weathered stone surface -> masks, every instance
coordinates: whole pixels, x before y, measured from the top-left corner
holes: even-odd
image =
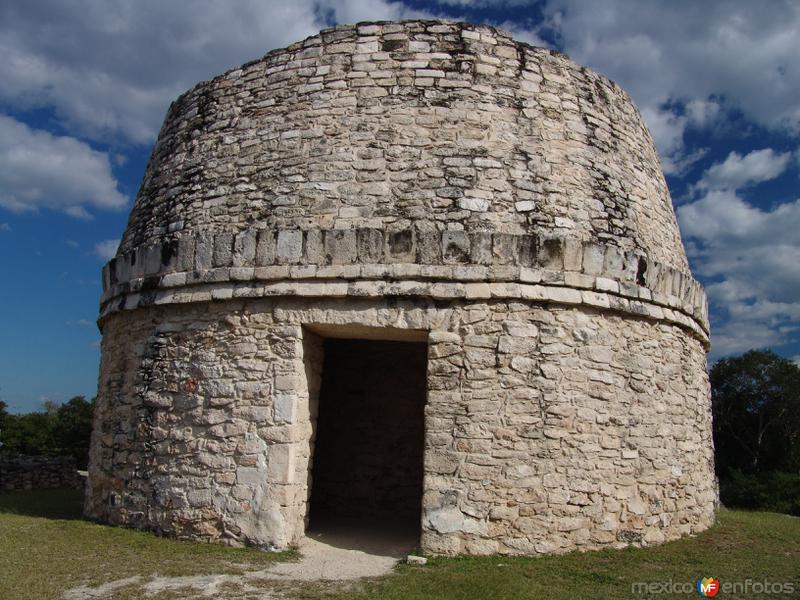
[[[84,489],[85,479],[79,475],[73,458],[58,456],[28,456],[12,455],[10,456],[0,456],[0,491],[8,491],[66,488]]]
[[[277,239],[276,256],[279,263],[298,263],[302,255],[303,245],[303,232],[300,230],[283,230],[278,233]]]
[[[442,254],[445,263],[465,263],[469,262],[470,250],[470,240],[466,233],[462,231],[446,231],[442,237]]]
[[[356,238],[356,232],[352,230],[334,230],[325,232],[324,239],[324,246],[328,262],[335,265],[346,264],[350,264],[356,261],[358,253]]]
[[[421,545],[429,553],[528,554],[658,543],[702,530],[713,522],[716,497],[706,368],[707,306],[703,290],[691,277],[654,148],[634,107],[619,87],[559,54],[521,44],[491,28],[429,20],[336,27],[195,87],[172,104],[116,258],[104,268],[101,306],[102,356],[85,512],[106,522],[153,529],[178,537],[285,549],[305,535],[325,335],[427,341]]]
[[[104,324],[104,368],[100,378],[99,427],[93,446],[89,505],[91,513],[114,522],[133,523],[119,505],[108,505],[113,482],[126,475],[130,453],[148,457],[127,485],[126,502],[151,501],[153,487],[179,476],[184,490],[215,488],[221,493],[244,480],[293,486],[292,501],[268,508],[285,529],[243,528],[241,534],[258,543],[297,539],[302,533],[308,487],[302,472],[307,468],[308,403],[313,382],[306,380],[300,323],[347,323],[379,328],[402,322],[429,331],[427,462],[432,485],[425,494],[463,487],[460,504],[430,511],[424,536],[431,551],[475,552],[489,546],[507,554],[539,550],[511,541],[524,538],[543,540],[561,549],[595,547],[603,543],[580,532],[602,530],[629,540],[628,530],[654,531],[648,539],[673,539],[683,533],[683,522],[698,530],[713,521],[714,491],[704,347],[682,328],[610,314],[590,316],[578,308],[460,301],[439,309],[420,299],[393,307],[383,299],[346,299],[323,310],[312,300],[251,300],[246,304],[185,307],[176,305],[117,314]],[[155,447],[133,427],[114,435],[118,424],[133,419],[144,400],[134,391],[145,382],[157,382],[163,402],[153,407],[147,421]],[[220,440],[242,440],[213,451],[201,472],[172,458],[168,448],[185,443],[218,444]],[[185,518],[168,504],[155,504],[150,525],[171,533]],[[115,404],[107,403],[131,355],[147,357]],[[456,406],[475,416],[472,422],[454,423],[451,415]],[[242,526],[235,514],[223,514],[227,531]],[[168,331],[155,332],[152,318],[171,325]],[[512,441],[522,451],[508,454],[505,445]],[[685,386],[675,387],[673,373],[680,373]],[[624,385],[622,376],[648,385]],[[645,482],[651,477],[667,483],[659,487]],[[206,398],[220,409],[202,409]],[[516,524],[522,508],[530,516]],[[255,323],[245,315],[261,315]],[[170,359],[180,349],[181,360]],[[447,545],[435,535],[448,536]]]
[[[175,102],[161,136],[187,145],[186,131],[192,131],[191,145],[177,151],[171,143],[158,144],[121,246],[123,254],[143,243],[196,231],[236,233],[254,221],[272,227],[313,229],[322,221],[341,229],[396,226],[395,202],[402,205],[408,229],[443,231],[447,222],[462,221],[466,230],[517,233],[528,229],[549,233],[557,227],[583,240],[614,244],[624,251],[636,250],[675,269],[687,270],[680,242],[668,194],[653,146],[642,133],[641,119],[627,97],[615,84],[559,55],[505,38],[503,44],[491,45],[467,37],[454,60],[452,37],[489,29],[458,25],[452,33],[431,33],[425,24],[404,25],[407,44],[429,44],[425,67],[409,69],[409,55],[401,48],[359,56],[359,69],[342,49],[355,46],[360,34],[353,28],[336,34],[353,42],[330,41],[325,33],[197,86]],[[337,161],[328,151],[338,135],[347,141],[347,152]],[[460,64],[489,65],[491,73],[461,73]],[[255,115],[231,120],[245,101],[252,104]],[[463,152],[449,150],[456,135],[472,145]],[[397,42],[381,29],[372,43]],[[579,146],[582,160],[571,160]],[[642,157],[634,166],[630,156]],[[496,102],[499,95],[512,101]],[[381,110],[391,101],[392,111]]]

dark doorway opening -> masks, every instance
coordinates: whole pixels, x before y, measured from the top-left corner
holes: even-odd
[[[401,545],[416,547],[419,541],[422,491],[424,434],[424,409],[426,394],[427,344],[418,342],[328,338],[323,341],[323,363],[313,457],[309,530],[310,535],[346,536],[343,545],[369,546],[371,540],[383,547],[394,540]]]

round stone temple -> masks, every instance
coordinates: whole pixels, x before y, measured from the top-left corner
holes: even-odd
[[[104,337],[85,513],[100,521],[155,530],[168,536],[283,549],[326,527],[400,531],[425,552],[436,554],[531,554],[657,543],[705,529],[713,522],[716,499],[706,358],[708,327],[706,296],[690,274],[670,198],[651,137],[629,96],[614,83],[555,52],[522,43],[493,28],[437,20],[337,26],[196,86],[172,103],[161,130],[117,254],[104,269],[100,320]]]

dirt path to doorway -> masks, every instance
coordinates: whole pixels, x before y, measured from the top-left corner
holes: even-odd
[[[385,575],[415,546],[415,542],[401,532],[378,531],[373,534],[366,530],[338,524],[312,533],[297,546],[301,557],[298,561],[277,563],[264,570],[250,571],[237,575],[213,574],[179,577],[167,577],[156,574],[149,577],[139,576],[109,582],[97,587],[80,586],[63,593],[62,600],[83,600],[109,598],[118,593],[125,593],[144,598],[173,593],[178,597],[209,597],[226,599],[284,598],[291,597],[294,587],[310,583],[344,584],[357,580]]]

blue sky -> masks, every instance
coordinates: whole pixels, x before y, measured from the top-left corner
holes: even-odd
[[[0,211],[0,397],[15,411],[36,410],[46,398],[60,402],[76,394],[95,395],[99,356],[96,320],[102,265],[115,251],[158,130],[169,102],[197,82],[310,35],[331,24],[384,19],[440,17],[492,24],[512,31],[517,39],[555,48],[617,81],[632,95],[656,139],[695,275],[705,284],[711,301],[712,358],[766,346],[787,357],[800,357],[800,60],[796,57],[800,35],[800,2],[774,0],[762,3],[749,0],[642,2],[638,0],[429,0],[295,0],[290,3],[279,0],[136,0],[0,0]]]

